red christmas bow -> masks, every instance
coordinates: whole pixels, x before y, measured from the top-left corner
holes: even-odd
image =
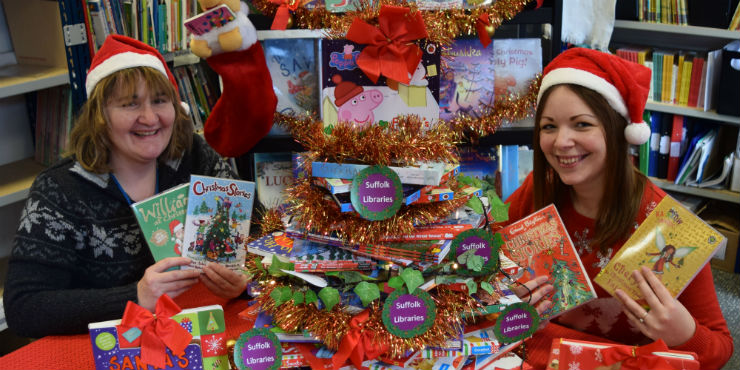
[[[476,19],[475,26],[480,41],[485,49],[492,41],[486,29],[486,27],[490,26],[491,24],[489,15],[487,13],[483,13]]]
[[[658,340],[645,346],[617,346],[601,349],[601,353],[603,356],[603,365],[610,365],[622,361],[621,369],[640,369],[663,370],[675,370],[677,369],[662,357],[653,354],[653,352],[664,352],[669,350],[667,346],[662,339]]]
[[[164,293],[157,301],[154,315],[146,309],[130,301],[128,302],[120,325],[117,325],[118,334],[125,333],[132,328],[137,328],[142,331],[140,337],[136,339],[134,343],[140,339],[141,347],[141,359],[142,363],[158,368],[164,368],[166,361],[165,347],[169,348],[175,355],[183,354],[185,349],[192,340],[191,334],[170,317],[179,313],[182,309],[168,296]]]
[[[378,27],[372,26],[359,18],[355,18],[348,31],[346,38],[357,43],[366,45],[361,52],[357,59],[357,64],[375,84],[381,74],[390,79],[407,84],[410,80],[409,74],[415,70],[421,59],[421,49],[412,41],[428,37],[424,22],[419,11],[412,14],[408,8],[396,6],[383,5],[378,16]]]
[[[278,4],[279,6],[274,17],[271,27],[271,30],[286,30],[290,15],[290,13],[297,9],[299,4],[298,0],[270,0],[271,3]]]
[[[363,330],[364,322],[368,320],[369,316],[369,310],[365,309],[354,317],[350,322],[350,330],[343,336],[339,349],[332,359],[334,369],[338,369],[343,366],[348,357],[350,358],[355,367],[360,368],[364,359],[372,359],[376,358],[387,351],[388,347],[386,344],[379,343],[373,340],[374,333],[370,330]]]

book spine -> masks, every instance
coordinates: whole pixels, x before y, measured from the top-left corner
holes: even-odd
[[[439,185],[444,173],[441,164],[433,168],[417,167],[390,167],[399,177],[403,184],[422,185]],[[357,173],[368,167],[368,165],[362,164],[343,164],[328,162],[312,162],[312,177],[319,177],[348,179],[353,179]]]
[[[681,142],[683,137],[683,116],[679,115],[674,115],[673,117],[670,141],[669,155],[666,181],[675,181],[678,171]]]
[[[666,179],[668,170],[668,161],[670,150],[672,119],[672,115],[668,114],[662,115],[659,147],[658,160],[658,170],[657,177],[661,179]]]

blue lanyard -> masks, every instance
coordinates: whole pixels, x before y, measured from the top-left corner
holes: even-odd
[[[110,173],[110,176],[121,193],[129,205],[133,204],[133,202],[129,195],[126,193],[113,173]],[[156,172],[155,187],[155,194],[159,193],[158,192],[159,186],[159,180],[158,171]]]

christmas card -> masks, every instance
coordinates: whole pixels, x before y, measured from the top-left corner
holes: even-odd
[[[621,289],[636,300],[642,299],[642,295],[631,273],[645,265],[656,274],[673,296],[677,297],[717,251],[727,243],[727,238],[713,228],[670,196],[666,196],[649,215],[596,277],[594,281],[612,295],[617,288]]]
[[[384,124],[393,125],[397,116],[415,114],[423,120],[425,127],[431,127],[439,121],[439,87],[440,51],[438,45],[421,42],[422,58],[415,72],[409,76],[411,81],[407,84],[387,79],[382,75],[375,84],[358,66],[356,61],[364,46],[347,40],[321,39],[322,70],[321,81],[321,102],[322,116],[325,126],[333,126],[340,121],[348,122],[357,127],[363,128],[373,124]]]
[[[550,205],[530,215],[499,230],[504,242],[502,250],[505,256],[520,267],[512,280],[524,283],[542,275],[549,276],[554,289],[543,298],[552,301],[551,307],[541,315],[543,319],[552,318],[596,298],[596,293],[559,215],[554,205]]]
[[[185,216],[187,209],[189,184],[185,183],[171,188],[144,200],[132,204],[131,206],[144,236],[155,260],[159,261],[168,257],[179,257],[182,253],[182,249],[184,233]]]
[[[470,37],[455,39],[448,52],[449,58],[447,68],[443,69],[440,78],[440,119],[449,120],[459,113],[472,117],[479,117],[481,108],[486,105],[492,106],[494,99],[494,65],[493,44],[483,47],[478,38]]]
[[[193,339],[182,355],[174,355],[170,350],[166,348],[165,370],[176,369],[191,369],[230,370],[227,351],[224,315],[222,307],[218,305],[214,305],[182,310],[170,318],[192,335]],[[96,370],[125,369],[150,369],[154,367],[141,363],[141,328],[133,328],[120,333],[122,319],[93,323],[88,325],[95,365]]]
[[[195,175],[191,175],[188,200],[188,206],[186,215],[183,256],[190,258],[193,262],[186,268],[193,268],[200,269],[210,262],[220,263],[235,271],[241,271],[244,265],[245,257],[245,245],[249,232],[254,199],[255,183],[246,181]]]

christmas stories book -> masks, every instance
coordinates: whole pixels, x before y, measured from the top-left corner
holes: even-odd
[[[506,257],[510,259],[520,267],[512,280],[524,283],[538,276],[545,275],[549,276],[554,289],[543,298],[552,301],[552,306],[540,316],[544,319],[554,317],[596,298],[596,293],[566,229],[554,205],[549,205],[518,221],[509,225],[498,231],[502,235],[504,242],[502,250]]]
[[[596,277],[594,281],[612,295],[617,288],[622,289],[634,299],[641,299],[642,295],[632,275],[633,271],[643,266],[649,266],[668,289],[673,297],[677,297],[710,259],[716,251],[727,243],[726,238],[670,196],[666,196],[649,215]]]
[[[255,192],[255,186],[254,182],[230,179],[191,175],[188,197],[188,205],[185,221],[185,228],[183,256],[192,259],[191,264],[187,267],[200,269],[210,262],[220,263],[235,271],[241,271],[244,265],[246,250],[245,245],[249,232]]]
[[[179,257],[182,251],[185,217],[188,200],[188,183],[171,188],[144,200],[132,204],[131,206],[144,236],[155,260],[159,261],[168,257]]]

